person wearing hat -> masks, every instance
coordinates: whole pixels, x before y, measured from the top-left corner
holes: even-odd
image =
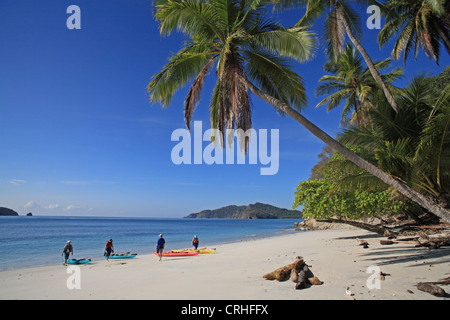
[[[67,241],[67,243],[63,249],[61,257],[62,256],[64,256],[64,261],[63,265],[65,266],[67,265],[67,261],[69,257],[69,256],[71,252],[73,257],[73,246],[71,245],[71,241]]]
[[[156,250],[157,254],[159,257],[159,261],[161,261],[162,257],[163,250],[165,245],[165,241],[162,234],[159,234],[159,238],[156,246]]]
[[[192,241],[192,244],[194,247],[196,251],[199,245],[199,240],[197,236],[198,235],[195,235]]]
[[[105,246],[104,253],[104,254],[106,257],[107,261],[109,261],[109,258],[112,252],[114,252],[113,240],[111,239],[109,239]]]

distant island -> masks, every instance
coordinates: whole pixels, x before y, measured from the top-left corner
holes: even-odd
[[[4,207],[0,207],[0,216],[19,216],[19,214],[15,211],[9,208]],[[27,216],[32,216],[32,213],[30,212],[25,215]]]
[[[19,214],[15,211],[11,209],[4,207],[0,207],[0,216],[18,216]]]
[[[301,211],[279,208],[268,204],[258,203],[240,206],[232,205],[213,210],[204,210],[197,213],[192,213],[184,218],[218,218],[241,219],[300,219],[302,215]]]

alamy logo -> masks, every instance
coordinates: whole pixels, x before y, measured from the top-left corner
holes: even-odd
[[[72,14],[67,18],[66,23],[66,25],[69,30],[77,29],[81,29],[81,10],[79,6],[75,5],[71,5],[67,8],[66,13],[68,14]]]
[[[188,129],[178,129],[174,130],[171,136],[171,141],[180,141],[172,148],[171,157],[172,162],[177,165],[184,164],[200,164],[204,163],[209,165],[216,164],[246,164],[246,159],[241,152],[246,137],[250,141],[248,149],[248,164],[257,164],[259,158],[259,163],[265,166],[260,168],[260,175],[274,175],[278,172],[279,166],[279,129],[270,129],[270,152],[269,154],[268,133],[268,129],[251,129],[245,131],[239,129],[235,130],[227,129],[225,135],[225,148],[221,147],[220,141],[222,134],[218,129],[208,129],[203,134],[202,121],[194,121],[193,137]],[[203,148],[203,141],[209,141],[209,144]],[[236,137],[237,143],[233,143]],[[233,145],[236,145],[236,153]]]
[[[76,266],[68,266],[66,272],[68,274],[72,274],[67,278],[66,285],[69,290],[77,289],[81,289],[81,271],[80,267]]]
[[[367,14],[371,14],[368,18],[366,22],[366,24],[367,28],[371,30],[374,29],[381,29],[381,12],[380,8],[376,5],[369,5],[366,11]]]
[[[366,285],[368,289],[381,289],[381,284],[380,277],[381,271],[379,267],[375,265],[374,265],[367,267],[366,273],[371,274],[368,278],[366,282]]]

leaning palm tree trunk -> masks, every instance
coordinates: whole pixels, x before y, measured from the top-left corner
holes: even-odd
[[[402,182],[388,174],[369,162],[365,160],[341,144],[319,128],[304,117],[298,112],[286,104],[275,98],[261,91],[245,78],[241,77],[243,82],[255,95],[287,114],[302,125],[309,131],[328,145],[358,166],[363,169],[382,180],[382,181],[398,190],[402,194],[409,199],[448,223],[450,223],[450,212],[444,208],[438,205],[420,193],[414,190]]]
[[[347,34],[350,40],[360,53],[365,61],[373,77],[376,81],[381,87],[389,103],[396,112],[399,111],[395,100],[391,93],[382,79],[374,64],[372,60],[361,44],[357,39],[353,33],[347,20],[345,17],[341,8],[337,7],[336,9],[338,18],[343,24],[345,28]]]

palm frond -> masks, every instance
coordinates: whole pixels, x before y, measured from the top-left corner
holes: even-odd
[[[214,9],[214,7],[211,3],[199,0],[158,0],[155,5],[155,20],[159,22],[160,34],[169,36],[174,29],[188,35],[194,35],[203,39],[209,39],[218,38],[223,40],[225,36],[223,33],[224,26],[226,26],[228,21],[224,21],[219,11]]]
[[[403,51],[403,61],[405,64],[411,49],[414,48],[414,55],[416,60],[420,45],[428,57],[435,60],[438,65],[440,53],[440,43],[442,42],[444,46],[450,54],[450,41],[449,37],[450,31],[450,25],[448,22],[448,14],[446,8],[450,7],[444,0],[431,0],[409,1],[389,0],[386,5],[387,13],[385,10],[386,21],[385,25],[379,33],[378,41],[381,48],[391,39],[398,35],[392,52],[393,56],[398,59]]]
[[[311,60],[316,49],[315,44],[315,34],[304,27],[293,27],[291,28],[278,28],[275,30],[265,31],[251,35],[249,39],[250,43],[253,47],[262,47],[271,52],[280,54],[282,56],[287,57],[303,62]]]
[[[205,46],[196,46],[184,48],[170,57],[169,62],[165,65],[161,71],[153,76],[151,81],[147,87],[147,91],[150,95],[149,97],[151,102],[156,103],[160,102],[165,108],[169,105],[175,92],[199,74],[214,54]]]
[[[185,102],[185,119],[188,130],[190,129],[191,118],[194,111],[200,100],[204,81],[205,78],[215,59],[212,57],[205,65],[201,71],[199,72],[192,85],[186,97]]]
[[[303,80],[299,75],[291,70],[285,59],[262,50],[246,50],[243,55],[247,62],[246,69],[247,78],[259,86],[262,91],[282,101],[299,109],[303,108],[306,104],[307,100]]]

